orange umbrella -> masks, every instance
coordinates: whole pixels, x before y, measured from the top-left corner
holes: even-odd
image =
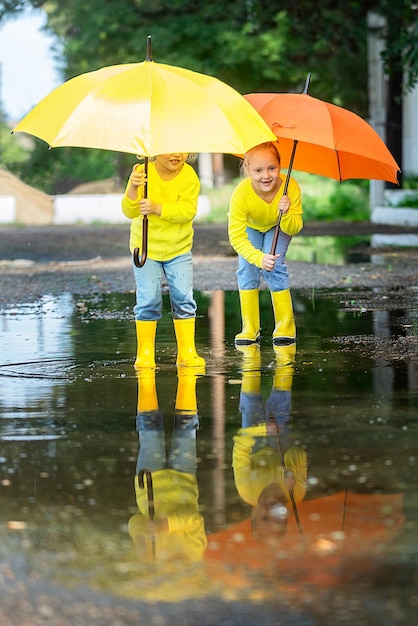
[[[315,98],[306,93],[300,94],[290,94],[254,93],[243,96],[251,103],[277,136],[283,167],[289,167],[293,149],[297,144],[292,165],[294,169],[332,178],[339,181],[351,179],[374,179],[397,183],[397,175],[400,169],[384,142],[372,127],[363,119],[351,111]]]
[[[247,519],[232,525],[227,529],[209,536],[205,559],[212,566],[218,577],[236,577],[238,583],[242,585],[254,580],[254,573],[277,576],[289,584],[296,580],[300,586],[303,581],[318,589],[342,585],[348,563],[352,563],[358,571],[365,571],[373,566],[375,555],[381,555],[394,539],[404,521],[402,494],[358,494],[344,490],[332,495],[298,503],[299,520],[289,513],[287,534],[283,537],[266,539],[262,541],[254,537],[251,531],[251,520]]]
[[[282,166],[289,169],[283,193],[286,194],[292,168],[298,170],[331,178],[340,181],[351,179],[368,179],[383,180],[397,184],[399,167],[386,145],[374,129],[363,119],[351,111],[313,97],[308,94],[310,75],[308,75],[303,94],[279,93],[252,93],[244,96],[253,106],[277,136]],[[280,213],[270,253],[274,254],[278,238],[281,216]]]

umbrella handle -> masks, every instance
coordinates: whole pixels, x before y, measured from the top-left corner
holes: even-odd
[[[296,150],[298,142],[298,140],[294,140],[286,178],[282,196],[286,195],[288,188],[290,179]],[[275,255],[277,243],[280,231],[280,226],[282,215],[282,211],[279,211],[278,219],[275,230],[271,247],[270,252],[271,255]]]
[[[139,249],[135,248],[133,252],[133,257],[134,263],[136,267],[140,268],[144,265],[147,258],[148,231],[148,219],[145,215],[143,219],[142,234],[142,252],[141,259],[139,259]]]
[[[148,498],[149,515],[151,522],[154,518],[155,511],[154,506],[154,500],[153,489],[152,476],[150,471],[146,469],[142,469],[138,474],[138,482],[140,488],[144,488],[144,476],[146,477]]]
[[[140,268],[144,265],[147,258],[148,238],[148,217],[146,214],[143,218],[142,233],[142,247],[141,245],[142,252],[141,259],[139,259],[139,249],[135,248],[133,252],[133,260],[136,267]],[[144,188],[144,198],[148,198],[148,183],[147,179],[148,175],[148,157],[145,157],[144,164],[145,181]]]

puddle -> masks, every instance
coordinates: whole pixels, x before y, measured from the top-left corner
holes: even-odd
[[[418,236],[411,234],[402,234],[388,235],[376,234],[369,236],[352,236],[348,237],[334,236],[302,236],[294,238],[286,256],[286,260],[320,264],[343,265],[370,262],[377,264],[383,264],[388,261],[383,253],[376,254],[376,250],[383,248],[390,252],[390,248],[401,248],[405,250],[418,247]]]
[[[371,257],[364,252],[370,244],[370,237],[358,237],[354,236],[350,237],[318,236],[293,237],[292,243],[288,250],[285,258],[289,261],[295,261],[319,264],[324,264],[343,265],[349,263],[358,263],[369,261]],[[359,247],[359,251],[356,251],[356,247]]]
[[[11,594],[20,586],[65,592],[70,613],[71,598],[87,598],[140,611],[119,623],[136,623],[150,605],[179,623],[220,623],[220,605],[228,607],[229,623],[270,623],[277,611],[292,624],[358,623],[369,624],[412,623],[417,601],[418,445],[417,417],[418,377],[416,330],[417,301],[408,310],[372,311],[357,304],[353,291],[341,299],[316,291],[315,298],[293,291],[298,337],[295,366],[290,366],[287,351],[274,352],[271,346],[272,313],[268,293],[261,293],[262,338],[260,351],[238,352],[232,341],[241,324],[237,292],[198,293],[197,348],[208,364],[204,375],[177,375],[174,331],[167,300],[157,331],[157,375],[137,379],[133,367],[136,339],[132,317],[133,295],[116,295],[80,300],[67,294],[31,305],[3,310],[0,319],[0,551]],[[149,500],[134,478],[145,459],[153,468],[155,520],[170,520],[149,525]],[[280,484],[288,506],[278,507],[274,490],[257,509],[259,495],[271,482]],[[403,341],[409,350],[392,350]],[[16,588],[8,579],[12,570]]]

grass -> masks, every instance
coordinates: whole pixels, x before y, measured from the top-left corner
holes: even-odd
[[[295,172],[291,175],[299,183],[302,192],[303,214],[305,221],[323,221],[342,220],[351,222],[356,221],[366,221],[370,219],[368,188],[368,181],[346,181],[342,183],[326,178],[300,172]],[[200,221],[211,223],[221,223],[226,222],[230,196],[233,190],[240,179],[238,178],[220,187],[216,188],[202,188],[202,193],[209,198],[211,207],[210,214]]]

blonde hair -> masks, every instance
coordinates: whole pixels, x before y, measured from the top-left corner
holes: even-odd
[[[270,141],[272,142],[267,142],[257,145],[253,147],[245,153],[244,158],[241,165],[241,173],[245,176],[247,176],[247,168],[249,164],[249,160],[248,157],[259,150],[267,149],[277,158],[279,166],[281,162],[280,154],[277,143]]]
[[[186,163],[191,163],[195,162],[198,156],[198,153],[187,153],[188,155],[186,159],[185,160]],[[136,157],[140,162],[144,162],[145,157],[140,155],[136,155]],[[156,156],[151,156],[153,157],[148,157],[149,162],[155,161],[156,160]]]

